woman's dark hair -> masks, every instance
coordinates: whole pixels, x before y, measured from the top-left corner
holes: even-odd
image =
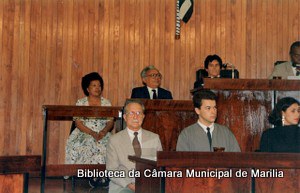
[[[275,107],[272,111],[268,118],[269,122],[270,123],[276,126],[282,126],[282,111],[284,111],[285,112],[291,105],[296,103],[296,104],[300,105],[299,101],[291,97],[285,97],[281,99],[280,99],[275,106]]]
[[[96,72],[93,72],[88,74],[83,77],[82,76],[81,86],[85,95],[88,96],[89,96],[89,93],[87,89],[89,86],[91,82],[91,81],[98,80],[99,80],[101,88],[101,92],[102,90],[103,92],[104,84],[102,77]]]
[[[215,55],[208,55],[205,60],[204,63],[204,65],[205,69],[209,69],[208,68],[209,63],[215,60],[217,60],[219,62],[220,68],[221,70],[222,66],[222,63],[223,65],[222,60],[218,55],[214,54]]]

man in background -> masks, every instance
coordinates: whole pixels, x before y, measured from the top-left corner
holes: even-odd
[[[131,98],[135,98],[154,99],[173,99],[172,96],[171,92],[167,90],[160,87],[161,83],[162,76],[158,69],[157,69],[152,65],[145,67],[141,72],[141,76],[143,83],[145,86],[132,89],[132,90]]]
[[[289,55],[290,53],[290,61],[285,62],[277,65],[275,66],[272,73],[269,77],[269,79],[273,79],[275,77],[281,77],[281,79],[287,79],[289,75],[290,76],[299,76],[300,74],[300,41],[296,41],[291,45]]]

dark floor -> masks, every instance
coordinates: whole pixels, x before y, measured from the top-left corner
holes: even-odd
[[[72,181],[70,177],[68,180],[64,180],[63,177],[58,177],[56,178],[46,178],[45,183],[45,193],[97,193],[108,193],[108,189],[106,189],[102,187],[95,188],[91,188],[89,184],[88,179],[83,179],[75,178],[74,183],[75,184],[73,188],[72,187]],[[41,182],[40,178],[35,177],[31,177],[29,178],[28,187],[28,193],[40,193],[40,184]]]

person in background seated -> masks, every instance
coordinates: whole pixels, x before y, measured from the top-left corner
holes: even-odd
[[[93,117],[74,117],[76,128],[70,135],[67,141],[66,147],[66,151],[65,164],[105,164],[106,150],[107,143],[110,136],[110,132],[114,126],[114,122],[113,118]],[[102,78],[97,72],[93,72],[86,75],[82,78],[81,86],[86,97],[82,98],[77,101],[76,106],[111,106],[111,102],[103,97],[102,96],[102,92],[104,87],[104,83]],[[90,179],[90,186],[96,186],[97,184],[96,179]]]
[[[238,143],[235,137],[229,128],[215,123],[217,116],[216,95],[212,91],[208,90],[200,90],[193,95],[193,101],[196,112],[198,116],[198,122],[182,130],[179,136],[177,143],[176,151],[195,151],[208,152],[213,151],[214,147],[223,147],[225,152],[239,152],[241,151]]]
[[[212,55],[208,55],[205,60],[204,63],[205,70],[207,73],[207,74],[205,73],[201,74],[200,79],[195,81],[194,84],[194,89],[203,87],[203,78],[225,78],[221,76],[221,73],[222,67],[226,68],[227,69],[232,69],[233,67],[233,65],[232,64],[228,65],[226,64],[223,66],[223,63],[221,58],[217,55],[216,54]]]
[[[205,70],[207,71],[208,75],[207,77],[210,78],[220,78],[220,73],[222,66],[222,60],[218,55],[214,54],[215,55],[208,55],[205,60],[204,63]]]
[[[289,51],[290,57],[290,61],[285,62],[277,65],[275,66],[272,73],[269,77],[269,79],[273,79],[273,77],[281,77],[281,79],[287,79],[289,75],[290,76],[299,76],[300,74],[300,41],[295,41],[290,47],[290,53]]]
[[[132,91],[131,98],[136,98],[155,99],[173,99],[172,96],[171,92],[160,87],[161,83],[162,76],[158,69],[157,69],[152,65],[146,67],[142,70],[140,76],[141,74],[142,81],[145,86],[141,87],[133,88]]]
[[[106,169],[112,171],[125,171],[125,177],[116,177],[110,178],[109,193],[131,193],[135,192],[135,179],[128,177],[128,171],[134,169],[135,169],[135,162],[128,159],[128,155],[135,155],[139,157],[147,157],[152,158],[156,157],[157,151],[162,151],[161,143],[158,135],[146,130],[141,127],[145,116],[144,114],[145,108],[142,102],[136,99],[130,99],[126,101],[124,109],[125,111],[123,117],[126,123],[127,127],[123,130],[113,135],[109,140],[107,148],[106,165]]]
[[[271,128],[263,132],[261,139],[260,146],[260,151],[265,152],[289,152],[300,153],[300,129],[299,125],[300,113],[300,103],[295,99],[291,97],[286,97],[281,99],[280,99],[271,113],[269,117],[269,122],[275,126],[274,128]]]

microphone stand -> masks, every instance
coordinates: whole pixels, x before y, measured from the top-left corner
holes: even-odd
[[[235,79],[234,74],[234,68],[235,68],[233,64],[231,64],[232,72],[232,79]]]

